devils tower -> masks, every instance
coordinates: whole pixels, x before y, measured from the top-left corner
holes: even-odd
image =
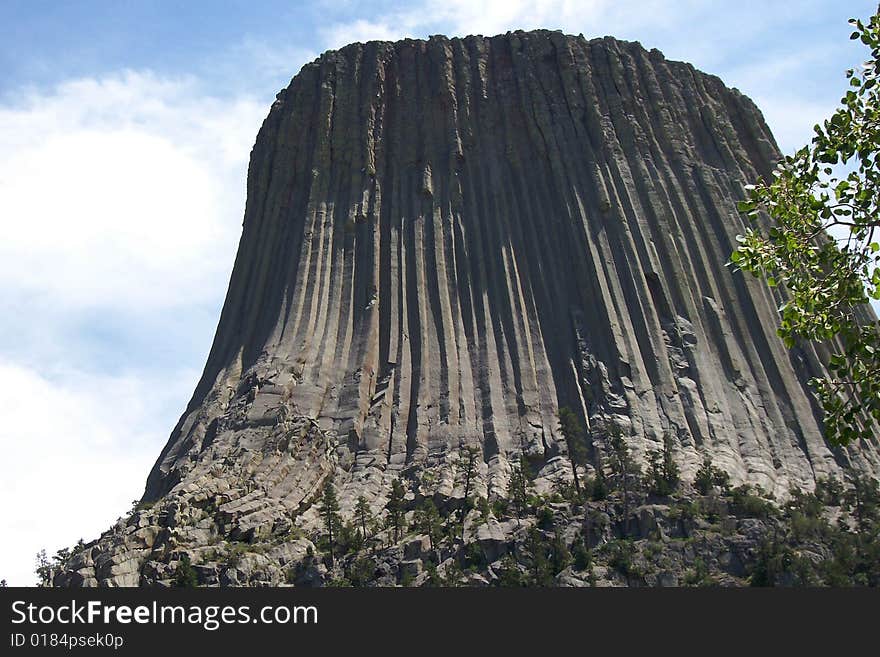
[[[572,468],[559,420],[560,408],[571,409],[588,436],[584,478],[609,464],[608,436],[622,435],[636,464],[667,446],[687,483],[707,457],[736,484],[751,484],[779,497],[849,471],[880,472],[880,453],[876,442],[832,449],[823,437],[821,414],[806,381],[823,372],[822,354],[807,346],[788,351],[775,334],[782,295],[725,266],[744,225],[735,207],[747,183],[770,175],[781,153],[755,104],[720,80],[634,43],[534,31],[497,36],[355,43],[305,65],[273,104],[251,151],[242,235],[224,307],[202,378],[147,481],[144,498],[135,512],[74,556],[55,583],[75,585],[132,585],[169,582],[182,553],[189,554],[205,584],[308,583],[325,576],[313,565],[321,486],[332,479],[344,519],[354,517],[358,497],[379,518],[397,478],[404,483],[410,512],[420,499],[454,510],[468,488],[488,503],[507,495],[513,465],[527,463],[537,495],[570,481]],[[464,512],[460,541],[500,547],[519,524],[493,510],[483,526]],[[479,455],[465,483],[461,453]],[[401,552],[397,561],[426,561]]]

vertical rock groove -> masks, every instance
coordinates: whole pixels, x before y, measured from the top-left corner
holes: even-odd
[[[545,473],[566,472],[566,449],[557,418],[559,407],[572,407],[589,429],[596,451],[616,425],[639,457],[671,435],[685,476],[692,475],[706,452],[737,481],[755,482],[779,494],[853,463],[876,472],[880,466],[877,444],[867,443],[847,451],[828,448],[806,380],[822,367],[815,351],[786,352],[775,334],[778,300],[756,282],[724,267],[743,222],[734,207],[745,183],[770,173],[780,153],[755,104],[717,79],[633,43],[536,31],[496,36],[354,44],[310,62],[277,96],[251,153],[243,230],[229,289],[202,380],[149,477],[145,500],[213,481],[252,479],[262,495],[292,509],[305,501],[328,471],[342,468],[353,491],[375,474],[446,463],[465,445],[481,447],[487,489],[504,489],[509,463],[524,454]]]

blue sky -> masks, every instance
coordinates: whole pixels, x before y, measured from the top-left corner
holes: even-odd
[[[241,225],[247,160],[256,132],[276,93],[307,62],[326,50],[352,41],[499,32],[544,27],[592,37],[609,34],[661,49],[668,58],[683,59],[741,89],[758,103],[785,152],[809,141],[812,125],[831,113],[845,87],[844,70],[859,64],[866,54],[848,39],[847,17],[870,15],[877,3],[859,0],[764,2],[626,0],[536,1],[423,0],[416,2],[158,2],[6,0],[0,4],[0,345],[0,436],[6,457],[0,464],[0,511],[7,539],[0,546],[0,576],[13,584],[32,584],[34,554],[96,537],[140,495],[148,471],[189,398],[208,352],[226,288]]]

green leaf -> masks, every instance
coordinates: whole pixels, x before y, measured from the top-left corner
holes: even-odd
[[[758,181],[747,189],[748,198],[736,205],[738,209],[755,222],[744,236],[737,236],[738,246],[729,261],[758,278],[763,278],[770,289],[784,284],[777,335],[789,349],[802,339],[825,344],[817,353],[833,353],[825,373],[810,380],[824,409],[827,439],[841,445],[860,437],[877,437],[878,427],[871,418],[880,419],[880,325],[866,322],[861,307],[871,298],[880,300],[880,240],[873,237],[880,234],[880,94],[877,90],[880,77],[880,7],[867,26],[857,18],[851,21],[856,27],[850,38],[861,40],[871,51],[864,69],[847,71],[848,86],[837,109],[815,127],[812,141],[778,162],[769,181]],[[835,224],[849,229],[850,240],[836,232],[830,240],[821,232]],[[848,173],[835,179],[833,166],[844,165]]]

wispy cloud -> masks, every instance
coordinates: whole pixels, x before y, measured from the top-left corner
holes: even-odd
[[[451,35],[462,36],[472,34],[494,35],[512,29],[550,28],[575,25],[588,26],[607,14],[615,4],[607,0],[584,0],[580,2],[543,0],[528,2],[521,0],[489,0],[485,2],[470,2],[466,0],[424,0],[379,13],[379,18],[358,18],[348,21],[342,21],[321,30],[326,47],[335,48],[356,41],[381,40],[393,40],[406,37],[425,37],[435,29]]]
[[[260,38],[249,33],[217,55],[213,55],[210,61],[203,64],[205,68],[209,69],[213,78],[222,80],[222,89],[217,89],[225,95],[232,93],[251,93],[259,91],[267,106],[271,103],[272,96],[279,90],[285,87],[304,64],[316,58],[319,54],[315,49],[298,44],[279,43],[277,39]]]

